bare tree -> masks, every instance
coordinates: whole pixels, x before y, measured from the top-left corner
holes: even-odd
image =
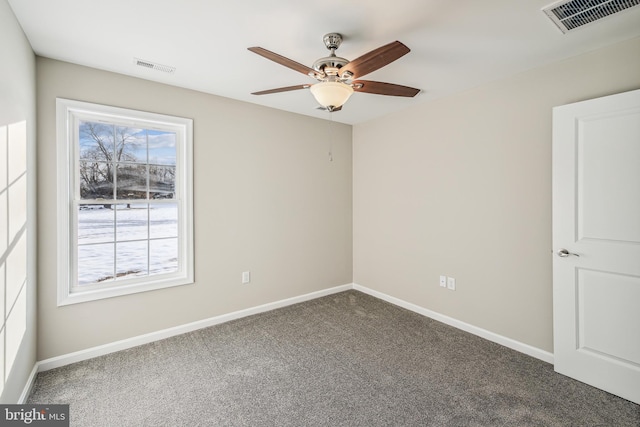
[[[83,122],[80,127],[80,140],[85,142],[80,144],[80,156],[81,198],[113,198],[114,180],[114,169],[119,162],[133,162],[137,160],[133,152],[133,146],[136,140],[135,134],[139,130],[130,128],[91,122]]]

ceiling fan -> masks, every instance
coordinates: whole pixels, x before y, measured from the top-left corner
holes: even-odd
[[[336,56],[335,52],[342,43],[342,35],[338,33],[328,33],[323,38],[324,44],[330,52],[329,56],[318,59],[311,68],[275,53],[259,47],[250,47],[249,50],[270,60],[316,79],[319,83],[290,86],[251,93],[255,95],[262,95],[309,88],[314,97],[323,108],[329,111],[339,111],[354,91],[382,95],[412,97],[419,93],[420,89],[389,83],[358,79],[389,64],[410,52],[409,48],[399,41],[393,42],[373,50],[357,58],[352,61]]]

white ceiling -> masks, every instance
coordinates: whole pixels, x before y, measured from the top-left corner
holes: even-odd
[[[248,51],[247,47],[260,46],[308,66],[328,53],[322,41],[325,32],[343,33],[344,41],[337,54],[351,60],[392,41],[399,40],[411,49],[410,53],[385,67],[367,75],[365,79],[394,83],[423,89],[414,99],[355,93],[341,111],[332,114],[334,121],[354,124],[505,77],[640,35],[640,7],[636,7],[563,35],[540,9],[554,0],[326,0],[317,3],[297,0],[107,0],[8,0],[35,52],[39,55],[316,117],[330,119],[330,113],[314,109],[317,105],[308,89],[261,96],[249,95],[254,91],[315,82],[311,78],[277,64]],[[133,57],[175,67],[175,74],[167,74],[134,65]]]

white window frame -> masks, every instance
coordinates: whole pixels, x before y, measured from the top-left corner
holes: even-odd
[[[61,306],[194,283],[193,236],[193,121],[190,119],[66,99],[56,98],[57,126],[57,201],[58,226],[57,230],[58,252],[57,256],[58,278],[58,306]],[[178,270],[174,272],[120,280],[108,285],[78,287],[76,283],[77,225],[77,213],[74,209],[78,202],[76,186],[78,181],[79,167],[79,121],[99,121],[125,126],[176,131],[176,167],[175,200],[178,205]]]

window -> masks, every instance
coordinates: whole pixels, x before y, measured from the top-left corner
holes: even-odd
[[[61,99],[57,99],[59,220],[58,237],[59,285],[58,306],[162,288],[193,283],[192,152],[192,121],[188,119]]]

